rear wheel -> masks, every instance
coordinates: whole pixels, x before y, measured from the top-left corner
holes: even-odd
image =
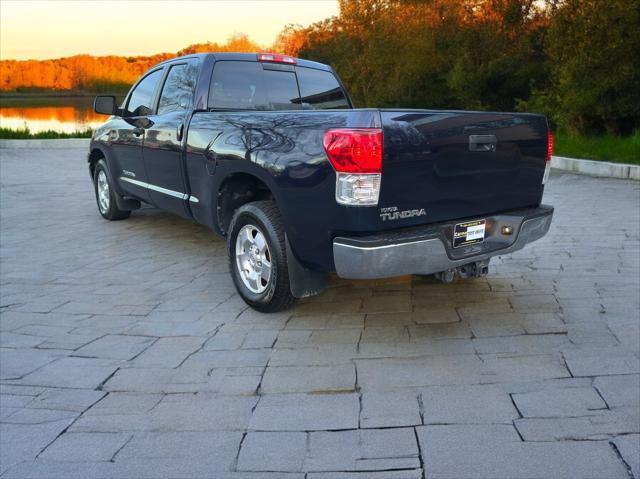
[[[295,300],[291,293],[288,272],[284,234],[278,209],[273,201],[259,201],[242,205],[234,214],[228,233],[228,249],[231,274],[236,288],[243,300],[253,308],[262,312],[275,312],[289,308]]]
[[[120,220],[128,218],[132,212],[128,210],[120,210],[117,205],[113,188],[104,159],[100,159],[96,165],[94,172],[94,187],[98,209],[103,218],[110,220]]]

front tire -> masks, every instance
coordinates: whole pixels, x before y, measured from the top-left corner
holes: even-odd
[[[247,304],[258,311],[267,313],[281,311],[289,308],[296,301],[291,292],[286,253],[285,238],[279,211],[275,203],[271,201],[259,201],[246,204],[237,209],[232,218],[227,240],[230,270],[235,287],[242,298]]]
[[[112,182],[104,159],[100,159],[97,163],[94,172],[94,188],[98,209],[102,217],[108,220],[120,220],[128,218],[132,212],[128,210],[121,210],[118,208]]]

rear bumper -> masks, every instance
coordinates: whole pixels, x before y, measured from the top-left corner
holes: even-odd
[[[470,263],[485,260],[493,256],[506,254],[519,250],[527,244],[543,237],[549,231],[554,209],[550,206],[542,205],[537,208],[523,209],[484,217],[486,224],[485,241],[460,248],[452,248],[454,225],[460,221],[455,221],[420,227],[391,231],[360,237],[335,237],[333,244],[334,264],[339,277],[352,279],[367,279],[391,277],[409,274],[431,274],[447,270]],[[511,235],[502,234],[502,226],[510,226],[514,229]]]

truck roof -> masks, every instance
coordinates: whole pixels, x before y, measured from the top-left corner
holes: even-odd
[[[203,58],[210,55],[217,61],[220,60],[249,61],[257,62],[257,53],[218,52],[208,52],[204,53],[199,53],[186,55],[170,59],[160,63],[160,65],[181,59],[190,58]],[[328,71],[332,71],[331,67],[328,65],[304,59],[296,58],[297,65],[299,66],[311,68]]]

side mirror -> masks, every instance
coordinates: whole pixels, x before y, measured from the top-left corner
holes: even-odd
[[[105,95],[100,95],[95,97],[93,106],[96,113],[108,115],[118,115],[118,109],[116,105],[116,101],[115,96]]]

